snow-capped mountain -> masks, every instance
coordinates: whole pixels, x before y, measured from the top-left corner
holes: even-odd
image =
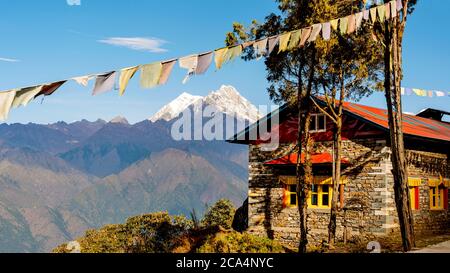
[[[176,99],[165,106],[157,113],[152,118],[151,116],[150,121],[155,122],[161,120],[170,121],[178,117],[185,110],[192,106],[195,112],[200,111],[201,106],[212,106],[219,112],[229,115],[234,115],[239,119],[248,121],[252,123],[257,121],[262,116],[256,107],[245,98],[232,86],[222,85],[220,89],[211,93],[205,97],[191,95],[187,93],[184,93]]]
[[[176,99],[165,106],[158,112],[152,117],[150,119],[151,122],[156,122],[160,120],[170,121],[179,116],[184,110],[190,106],[200,102],[204,99],[200,96],[194,96],[188,93],[184,93]]]

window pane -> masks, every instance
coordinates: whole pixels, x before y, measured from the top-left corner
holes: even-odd
[[[323,193],[329,193],[329,185],[323,185],[322,190]]]
[[[324,194],[322,197],[322,206],[324,206],[328,207],[329,205],[329,194]]]
[[[310,131],[314,131],[318,130],[315,128],[317,128],[316,123],[316,117],[318,116],[313,115],[311,116]]]
[[[318,206],[318,196],[317,194],[313,194],[311,197],[311,205],[314,206]]]
[[[294,205],[293,206],[297,205],[297,198],[296,194],[291,194],[290,199],[290,205]]]
[[[314,193],[318,193],[318,186],[316,185],[312,185],[312,192]]]
[[[326,118],[323,114],[322,116],[319,116],[318,119],[318,130],[325,130],[325,122]]]

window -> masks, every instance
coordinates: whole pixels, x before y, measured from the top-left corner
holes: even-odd
[[[443,210],[444,208],[444,188],[440,187],[430,187],[430,209],[433,210]]]
[[[297,198],[297,194],[296,185],[287,185],[285,189],[285,196],[287,200],[285,200],[285,205],[291,207],[295,207],[298,205]]]
[[[416,186],[408,188],[410,189],[411,209],[412,208],[414,210],[419,210],[419,200],[420,202],[419,195],[419,187]]]
[[[327,131],[326,130],[326,116],[323,114],[314,114],[311,116],[311,120],[310,131],[314,133],[323,132]]]
[[[314,208],[327,209],[331,208],[332,191],[332,187],[329,185],[313,185],[311,189],[310,194],[308,201],[308,204],[310,208]]]

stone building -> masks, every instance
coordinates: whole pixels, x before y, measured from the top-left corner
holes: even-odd
[[[394,198],[392,168],[390,159],[389,132],[386,110],[345,102],[343,122],[343,147],[342,170],[343,176],[338,192],[334,193],[331,180],[333,159],[332,153],[333,123],[324,115],[317,112],[313,115],[312,134],[314,141],[314,154],[312,155],[314,179],[308,199],[308,222],[310,243],[319,244],[327,239],[332,194],[339,194],[340,208],[337,221],[337,236],[340,241],[345,237],[349,240],[365,240],[385,236],[400,235]],[[248,218],[249,232],[277,240],[287,245],[297,246],[299,241],[299,217],[296,192],[296,165],[298,156],[296,149],[298,116],[296,111],[284,106],[236,136],[228,142],[250,146]],[[411,202],[415,220],[416,233],[441,233],[450,229],[449,197],[450,177],[450,124],[439,119],[428,117],[424,111],[420,116],[404,115],[405,144],[408,167]],[[277,139],[280,145],[271,147],[266,144],[271,139]]]

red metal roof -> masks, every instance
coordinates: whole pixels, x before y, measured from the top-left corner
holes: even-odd
[[[297,163],[298,157],[298,153],[293,153],[286,156],[273,160],[269,161],[264,164],[268,165],[296,165]],[[312,157],[312,163],[315,164],[326,164],[333,163],[333,158],[331,154],[329,153],[322,153],[318,154],[313,154]],[[349,164],[349,161],[345,159],[342,159],[341,163],[345,164]],[[303,152],[302,155],[301,162],[304,163],[305,161],[305,155]]]
[[[407,135],[439,140],[450,141],[450,124],[434,120],[411,115],[405,114],[403,116],[403,132]],[[388,114],[387,110],[346,102],[344,104],[345,110],[385,129],[389,130],[388,118]]]

